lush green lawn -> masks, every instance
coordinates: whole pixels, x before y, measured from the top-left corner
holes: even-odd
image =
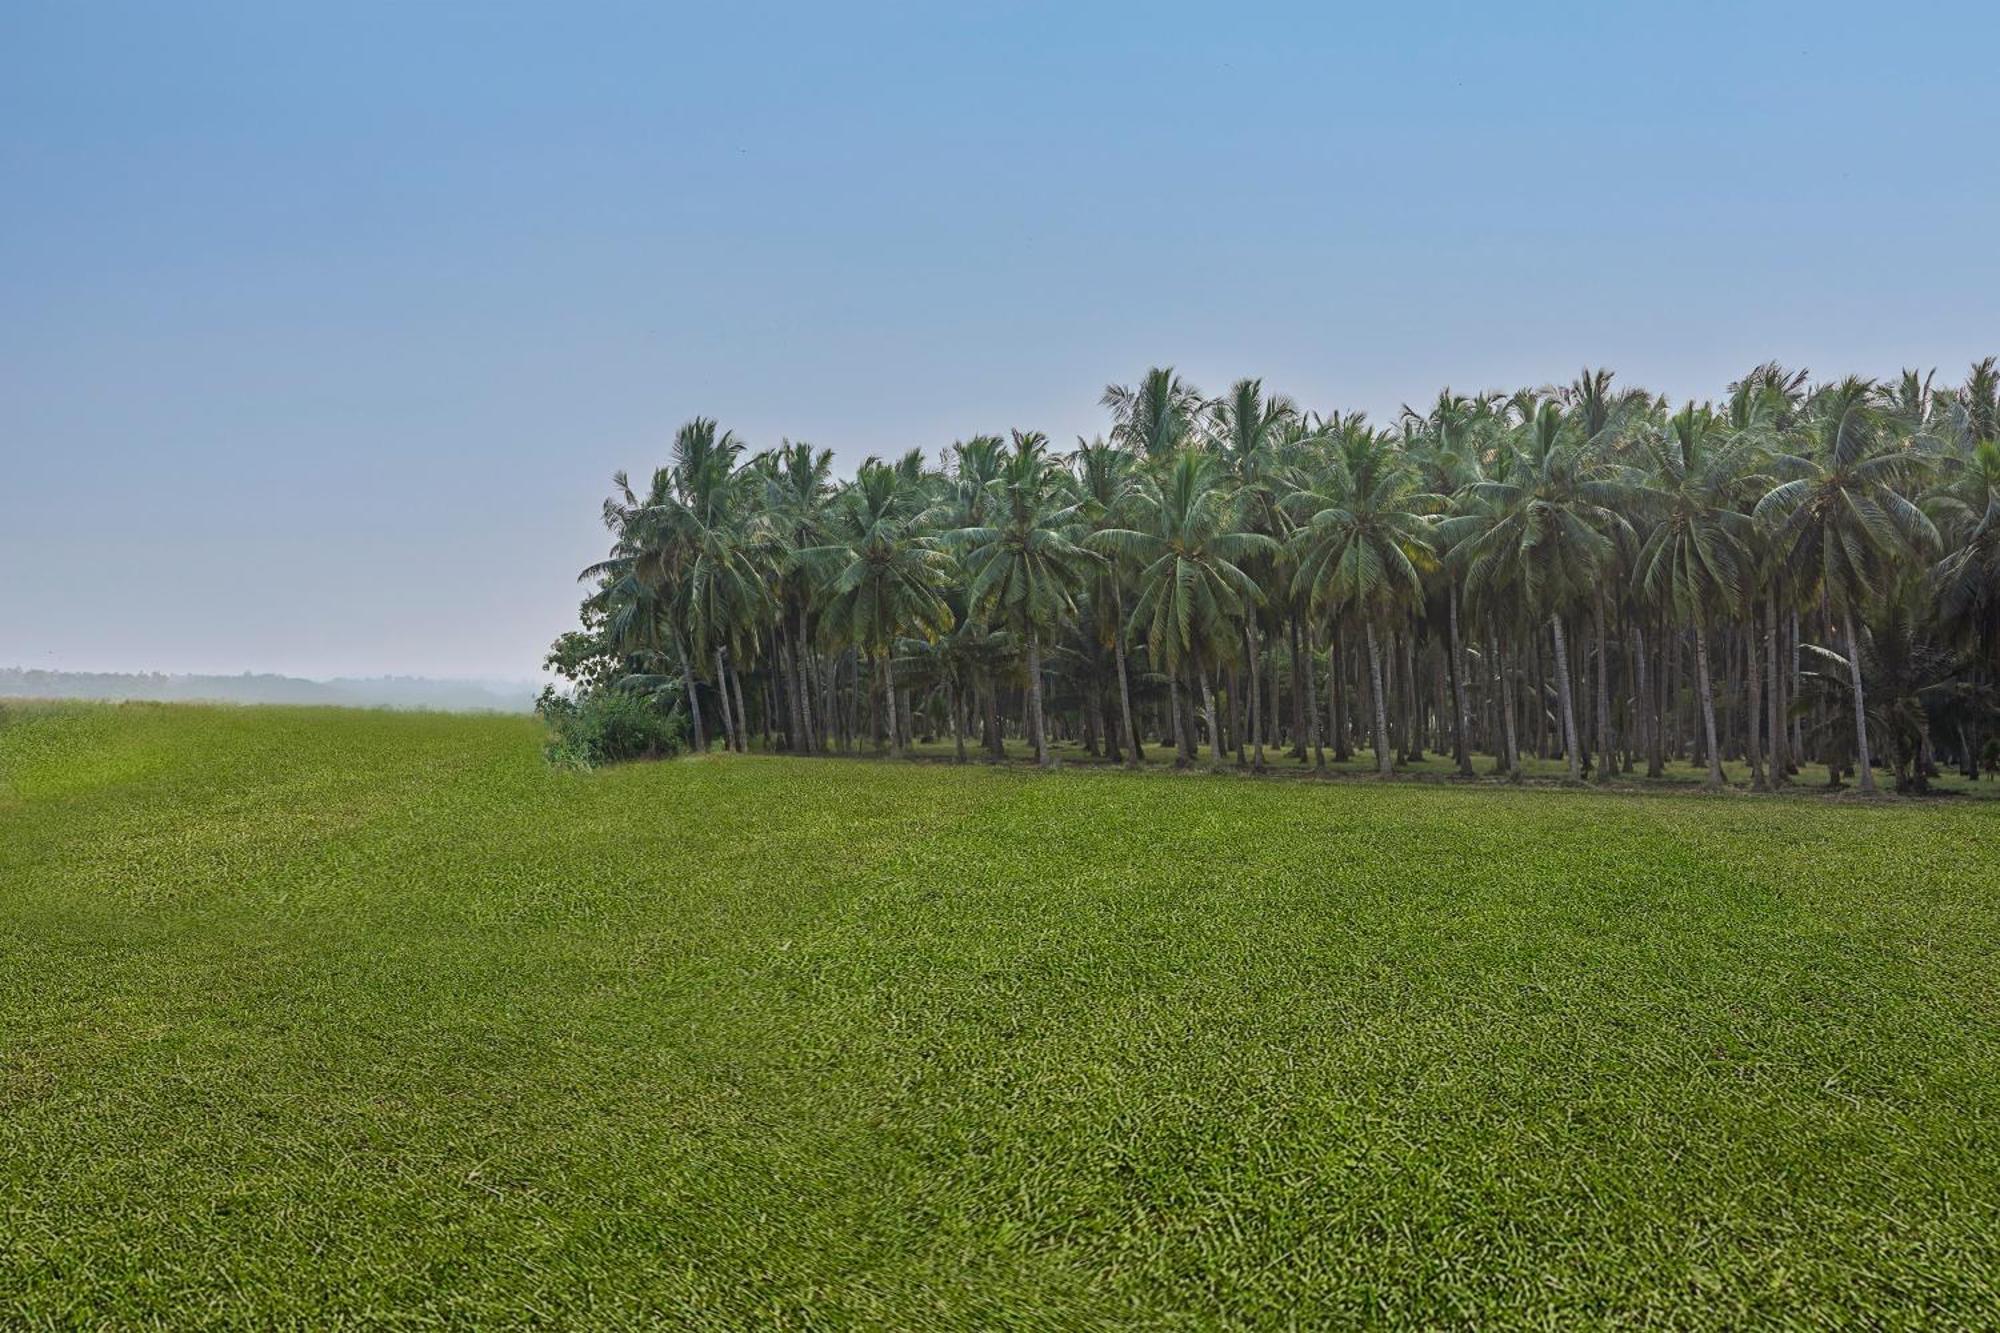
[[[2000,808],[1336,783],[715,757],[582,775],[546,770],[532,720],[297,710],[129,706],[16,710],[0,733],[0,1324],[331,1321],[1045,1328],[1316,1323],[1991,1326],[2000,1311]]]

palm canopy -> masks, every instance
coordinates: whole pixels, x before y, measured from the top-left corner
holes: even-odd
[[[1938,534],[1930,519],[1897,488],[1922,475],[1931,459],[1897,438],[1877,405],[1874,382],[1850,376],[1819,394],[1792,435],[1793,451],[1773,458],[1773,470],[1790,477],[1769,489],[1755,505],[1754,517],[1769,528],[1775,549],[1812,591],[1823,592],[1836,608],[1847,609],[1879,579],[1886,561],[1912,562],[1937,544]]]
[[[1608,475],[1554,399],[1536,401],[1515,433],[1503,465],[1466,487],[1468,502],[1438,528],[1450,561],[1463,571],[1467,596],[1475,602],[1506,589],[1517,592],[1533,612],[1544,616],[1582,599],[1617,556],[1619,538],[1631,538],[1632,528],[1617,507],[1624,498],[1622,486]]]
[[[1120,385],[1107,386],[1101,401],[1114,415],[1113,439],[1148,460],[1166,460],[1195,437],[1206,406],[1197,390],[1183,382],[1169,366],[1150,369],[1136,389]]]
[[[834,509],[831,543],[800,551],[800,559],[820,576],[830,621],[852,642],[872,652],[890,649],[901,631],[934,633],[949,629],[954,618],[942,592],[954,575],[952,558],[917,525],[924,506],[920,488],[900,469],[871,458],[864,463]]]
[[[1753,434],[1730,430],[1710,406],[1689,403],[1661,430],[1643,435],[1640,444],[1651,467],[1630,485],[1633,498],[1651,512],[1652,523],[1635,562],[1634,589],[1648,605],[1671,605],[1685,622],[1705,621],[1713,612],[1738,608],[1750,593],[1755,525],[1742,506],[1757,485],[1758,452]]]
[[[1442,497],[1420,490],[1418,474],[1389,432],[1356,430],[1342,437],[1322,484],[1294,492],[1287,503],[1299,522],[1290,539],[1297,564],[1292,591],[1320,609],[1379,619],[1422,598],[1422,567],[1434,558],[1432,517],[1443,505]]]
[[[1205,452],[1184,449],[1168,465],[1164,477],[1140,479],[1129,503],[1134,526],[1104,528],[1085,539],[1090,548],[1135,567],[1141,591],[1128,622],[1168,672],[1176,671],[1219,643],[1232,641],[1236,626],[1262,598],[1262,590],[1240,563],[1261,554],[1276,554],[1279,545],[1266,535],[1240,529],[1219,459]]]
[[[1053,626],[1059,617],[1075,612],[1075,597],[1096,557],[1073,541],[1069,531],[1080,515],[1077,501],[1067,493],[1048,454],[1046,437],[1037,432],[1015,432],[1013,445],[987,489],[991,516],[986,524],[957,528],[944,534],[944,541],[959,554],[969,574],[967,598],[976,616],[1026,632]]]

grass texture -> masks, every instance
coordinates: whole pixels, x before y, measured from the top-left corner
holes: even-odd
[[[130,704],[12,708],[0,730],[0,1325],[957,1328],[1987,1326],[2000,1310],[2000,807],[1332,782],[712,756],[580,775],[546,768],[533,719]]]

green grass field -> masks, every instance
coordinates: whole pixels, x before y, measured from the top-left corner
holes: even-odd
[[[133,705],[11,708],[0,731],[0,1325],[462,1325],[1132,1328],[1358,1324],[1991,1327],[2000,1316],[2000,805],[1652,795],[1355,781],[1321,783],[717,756],[579,775],[547,769],[533,719]]]

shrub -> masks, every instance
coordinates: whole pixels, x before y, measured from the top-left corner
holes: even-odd
[[[548,687],[537,701],[537,711],[551,729],[544,753],[551,762],[565,767],[585,768],[640,759],[658,759],[678,754],[685,746],[685,727],[681,716],[666,703],[645,694],[608,687],[585,691],[575,696],[563,695]]]

